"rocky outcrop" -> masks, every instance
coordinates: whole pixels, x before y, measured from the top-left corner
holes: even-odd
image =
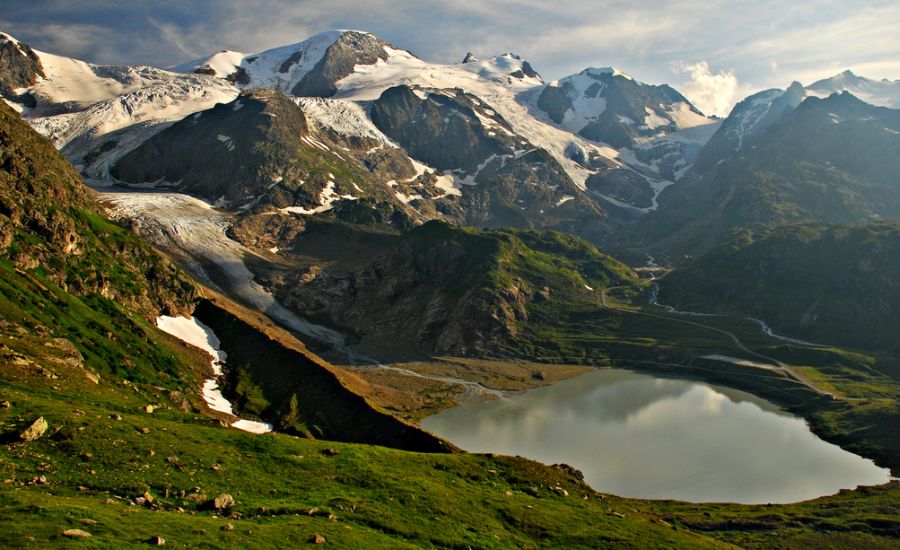
[[[30,107],[34,106],[34,98],[25,94],[19,95],[16,90],[34,85],[39,77],[45,77],[43,68],[39,57],[28,45],[17,41],[10,36],[0,33],[0,97],[23,104]]]
[[[237,210],[296,207],[306,213],[327,211],[345,202],[360,200],[389,203],[399,210],[404,209],[386,182],[399,179],[412,184],[417,172],[403,150],[370,136],[339,133],[325,124],[312,122],[296,102],[275,90],[255,89],[243,93],[234,101],[190,116],[159,133],[120,159],[110,172],[113,176],[128,184],[154,183],[156,187],[173,188],[202,198],[221,207]],[[324,109],[328,107],[312,105],[311,109]]]
[[[545,150],[536,148],[514,131],[507,121],[482,100],[460,90],[422,90],[402,85],[387,89],[371,107],[371,118],[379,129],[406,149],[411,156],[466,182],[459,197],[439,202],[436,207],[447,219],[470,225],[485,227],[553,227],[564,221],[603,217],[600,208],[576,186],[557,160]],[[559,208],[571,200],[570,206]]]
[[[303,315],[351,334],[355,348],[375,354],[498,354],[510,341],[523,337],[530,323],[546,322],[545,311],[577,302],[597,299],[587,287],[598,288],[597,278],[630,281],[629,270],[607,260],[587,243],[560,234],[510,230],[486,231],[462,229],[435,220],[400,234],[324,221],[308,221],[304,230],[296,233],[292,240],[277,242],[277,246],[291,252],[284,255],[284,263],[293,267],[269,273],[258,271],[259,280],[274,290],[280,302]],[[290,224],[289,220],[267,216],[268,228]],[[561,263],[558,271],[546,264],[545,254],[552,254]]]
[[[586,185],[588,190],[610,197],[639,208],[648,208],[652,206],[654,191],[645,178],[631,170],[618,168],[598,171],[587,178]]]
[[[387,89],[372,106],[370,112],[372,120],[380,130],[406,148],[412,157],[441,170],[463,170],[467,172],[475,172],[483,161],[492,155],[498,155],[515,149],[517,142],[511,135],[511,127],[498,115],[481,118],[476,112],[473,97],[459,90],[432,93],[416,90],[404,85]],[[501,131],[487,127],[482,120],[487,120]]]
[[[32,442],[40,438],[45,434],[49,427],[47,421],[41,416],[34,421],[24,430],[20,433],[19,438],[23,441],[28,442]]]
[[[301,110],[281,93],[267,90],[255,90],[243,94],[231,104],[219,104],[214,108],[189,117],[164,130],[122,158],[111,171],[113,176],[127,183],[166,182],[174,188],[215,201],[221,198],[227,204],[247,204],[267,190],[284,206],[300,203],[314,204],[317,193],[324,187],[327,174],[320,174],[306,189],[302,188],[312,174],[295,165],[304,148],[300,139],[308,134],[307,122]]]
[[[617,148],[634,146],[638,138],[675,132],[678,128],[670,109],[678,104],[683,104],[697,116],[703,116],[680,93],[665,84],[657,86],[641,83],[611,68],[597,69],[590,68],[544,87],[536,103],[553,121],[590,140],[606,143]]]
[[[328,48],[322,58],[294,87],[291,91],[292,95],[301,96],[332,97],[337,91],[336,82],[352,73],[356,65],[370,65],[387,58],[385,43],[370,33],[348,31],[341,34],[339,38]],[[285,63],[289,68],[292,60],[288,59]]]

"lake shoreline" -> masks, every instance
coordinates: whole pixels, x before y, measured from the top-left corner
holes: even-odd
[[[863,486],[879,486],[891,482],[891,471],[814,434],[808,420],[752,393],[700,380],[687,380],[667,374],[659,376],[629,369],[599,369],[593,372],[503,400],[461,405],[423,420],[423,427],[470,452],[520,455],[545,463],[564,462],[584,471],[586,481],[599,491],[640,499],[757,504],[800,502]]]

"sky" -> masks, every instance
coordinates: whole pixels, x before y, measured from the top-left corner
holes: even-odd
[[[431,62],[459,62],[468,50],[482,57],[513,51],[526,59],[549,81],[590,67],[614,66],[646,83],[671,83],[706,113],[725,115],[735,103],[750,93],[772,87],[785,87],[795,80],[808,84],[848,69],[870,78],[900,79],[900,3],[895,0],[831,0],[786,2],[782,0],[494,0],[149,0],[3,0],[0,29],[37,49],[103,64],[170,66],[224,49],[250,53],[297,42],[322,31],[339,28],[366,30]]]

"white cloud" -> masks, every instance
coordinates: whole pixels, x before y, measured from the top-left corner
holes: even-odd
[[[741,75],[738,90],[750,92],[747,81],[761,87],[786,87],[792,80],[809,81],[851,68],[870,78],[900,78],[900,33],[896,33],[900,7],[896,0],[814,0],[786,5],[782,0],[644,0],[557,0],[550,3],[540,0],[457,0],[453,2],[423,2],[419,0],[196,0],[136,0],[128,3],[117,0],[33,0],[7,2],[0,14],[0,28],[39,49],[105,63],[172,65],[222,49],[252,52],[300,41],[318,32],[336,28],[365,29],[430,61],[455,62],[469,50],[483,57],[511,50],[523,56],[549,81],[591,66],[614,66],[649,84],[673,81],[671,68],[681,60],[704,60],[712,67]],[[721,98],[728,82],[713,71],[696,79],[689,70],[693,90],[719,90],[711,98]],[[728,102],[711,99],[705,110],[721,111]]]
[[[732,71],[723,70],[714,74],[705,60],[690,64],[681,63],[676,68],[678,72],[688,75],[690,79],[679,86],[680,91],[699,109],[706,114],[726,116],[737,101],[741,99],[741,88],[736,74]]]

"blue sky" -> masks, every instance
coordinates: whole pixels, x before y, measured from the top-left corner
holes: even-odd
[[[615,66],[645,82],[673,84],[707,111],[721,113],[748,93],[769,87],[784,87],[796,79],[806,84],[849,68],[869,78],[900,79],[900,1],[824,1],[787,3],[782,0],[682,0],[678,2],[609,0],[460,0],[435,2],[399,0],[244,0],[153,1],[67,0],[6,0],[0,16],[0,29],[39,49],[97,63],[171,65],[223,49],[251,52],[300,41],[319,32],[335,28],[365,29],[430,61],[458,62],[468,50],[482,57],[513,50],[524,57],[549,81],[591,66]]]

